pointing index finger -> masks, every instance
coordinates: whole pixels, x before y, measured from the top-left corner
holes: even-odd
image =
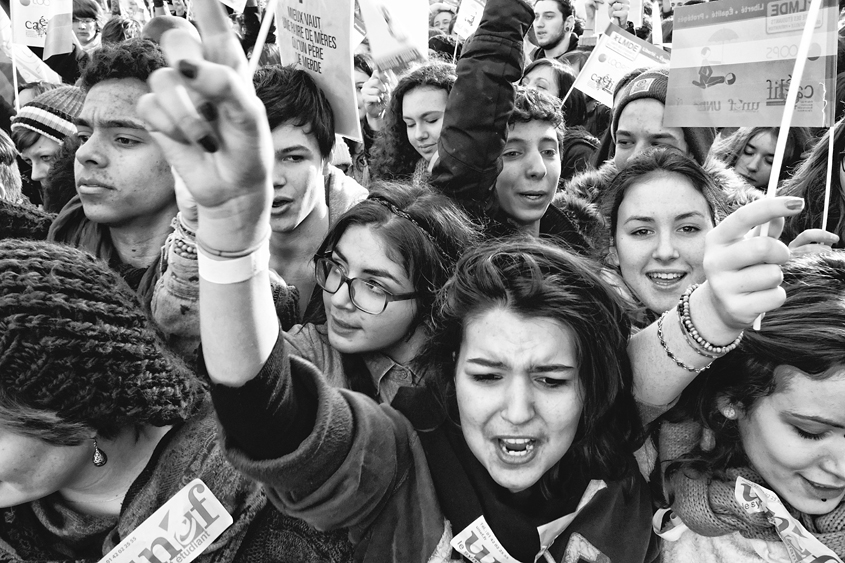
[[[740,208],[727,217],[712,231],[708,235],[708,241],[717,244],[730,244],[744,238],[747,233],[756,226],[781,218],[798,214],[804,208],[804,201],[800,197],[785,197],[764,198],[751,203]]]

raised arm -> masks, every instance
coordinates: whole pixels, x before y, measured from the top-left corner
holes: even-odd
[[[515,90],[513,84],[521,79],[524,59],[523,50],[523,39],[534,18],[532,6],[523,0],[488,0],[477,30],[467,45],[457,65],[457,80],[449,96],[439,141],[437,158],[432,171],[432,183],[447,194],[461,200],[485,201],[501,169],[500,156],[507,138],[507,124],[514,107]]]
[[[799,213],[803,207],[803,199],[791,197],[779,197],[759,200],[737,210],[707,235],[704,264],[707,280],[689,296],[689,311],[692,323],[702,340],[719,347],[729,346],[743,330],[750,327],[759,314],[779,307],[785,299],[785,292],[780,286],[782,279],[780,266],[790,258],[789,249],[776,238],[783,223],[781,218]],[[700,370],[724,353],[707,349],[682,332],[678,310],[673,308],[662,319],[632,337],[628,347],[634,373],[635,395],[639,402],[655,406],[670,405],[698,374],[695,370]],[[750,230],[769,221],[773,221],[770,237],[748,236]],[[664,345],[658,333],[658,323],[661,329]],[[676,357],[671,359],[667,349]]]
[[[154,72],[149,82],[153,92],[140,99],[139,109],[172,165],[197,203],[198,226],[196,236],[199,254],[201,338],[208,372],[214,382],[238,387],[258,374],[277,340],[279,328],[269,287],[269,214],[272,191],[270,173],[273,163],[272,143],[264,108],[254,92],[243,53],[224,14],[216,2],[198,1],[195,7],[204,43],[200,46],[189,34],[179,31],[168,31],[163,38],[162,47],[170,67]]]

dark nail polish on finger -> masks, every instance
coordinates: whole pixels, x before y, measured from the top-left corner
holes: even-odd
[[[211,102],[206,102],[202,104],[197,108],[200,115],[207,121],[213,121],[217,119],[218,115],[216,108]]]
[[[193,79],[197,77],[198,69],[196,65],[185,60],[181,60],[178,64],[178,71],[185,77],[189,79]]]
[[[198,143],[206,152],[211,153],[217,152],[219,148],[217,141],[215,140],[213,136],[209,134],[203,137],[197,141]]]

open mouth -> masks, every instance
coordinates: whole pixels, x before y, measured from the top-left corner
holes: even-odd
[[[500,438],[498,441],[499,448],[505,455],[515,457],[526,457],[534,451],[536,440],[527,438]]]
[[[645,275],[649,278],[649,280],[658,285],[672,285],[684,278],[687,274],[684,272],[652,272]]]

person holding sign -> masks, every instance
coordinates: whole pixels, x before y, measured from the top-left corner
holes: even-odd
[[[840,561],[845,555],[845,384],[845,261],[840,252],[806,256],[792,261],[782,268],[786,303],[765,315],[760,330],[747,331],[735,351],[717,360],[685,390],[675,406],[660,419],[656,439],[661,461],[656,477],[663,486],[667,510],[659,511],[654,526],[664,538],[664,562],[790,561],[790,553],[799,552],[805,561]]]
[[[0,559],[28,563],[51,561],[108,561],[115,563],[155,559],[154,553],[170,555],[171,560],[224,563],[342,561],[352,557],[343,533],[324,534],[275,510],[266,500],[260,485],[233,470],[216,441],[217,421],[203,383],[165,348],[146,316],[136,295],[106,263],[68,245],[10,239],[0,241],[0,434],[0,519]],[[170,507],[170,516],[155,513],[193,479],[201,479],[202,496],[195,496],[199,508]],[[153,535],[136,530],[151,523]],[[211,525],[229,520],[222,530]],[[111,550],[129,543],[118,555]],[[192,522],[188,535],[184,522]]]

